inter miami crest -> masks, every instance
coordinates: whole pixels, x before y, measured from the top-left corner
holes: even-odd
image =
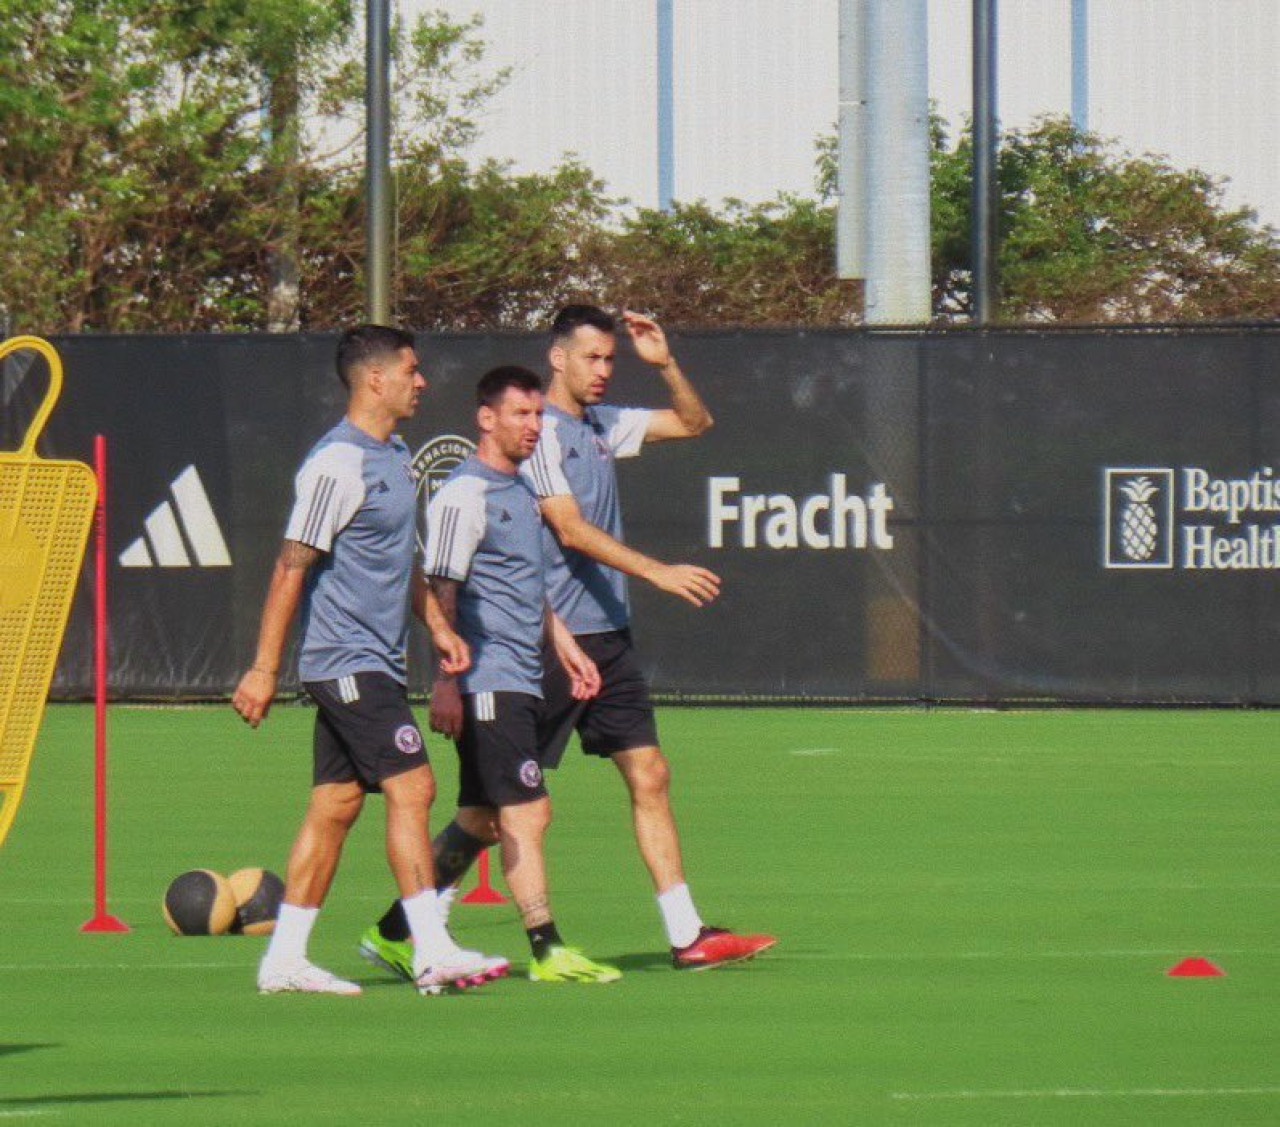
[[[419,449],[412,461],[412,471],[420,501],[416,514],[418,551],[425,553],[425,513],[427,504],[455,468],[474,452],[475,444],[468,439],[455,435],[441,435],[432,439]]]

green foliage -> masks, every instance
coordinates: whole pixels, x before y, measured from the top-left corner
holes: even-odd
[[[677,204],[668,212],[644,209],[624,222],[620,230],[602,232],[593,247],[598,292],[609,306],[642,308],[666,322],[692,327],[755,324],[848,324],[854,321],[859,306],[854,284],[837,281],[833,272],[834,216],[832,209],[799,197],[785,196],[758,206],[728,199],[718,211],[703,203]]]
[[[356,164],[319,160],[320,140],[300,135],[295,118],[301,107],[356,118],[362,91],[362,41],[353,38],[351,0],[0,0],[0,222],[7,234],[0,252],[0,305],[17,326],[45,332],[240,330],[265,328],[273,260],[306,244],[302,258],[319,269],[338,263],[334,277],[302,274],[311,328],[333,325],[359,308],[361,240],[351,237],[360,220],[362,179]],[[501,75],[467,87],[468,68],[479,56],[474,22],[457,26],[436,13],[395,37],[403,80],[395,93],[416,144],[399,148],[404,168],[427,154],[428,162],[414,176],[439,167],[468,135],[467,113],[502,82]],[[455,179],[445,192],[471,191]],[[478,182],[493,197],[491,174]],[[346,278],[347,291],[334,293],[334,281]]]
[[[0,221],[8,235],[0,252],[0,298],[17,324],[46,331],[252,328],[261,320],[264,253],[287,205],[268,189],[269,139],[262,130],[264,79],[275,69],[315,67],[351,17],[347,0],[180,0],[164,4],[138,0],[7,0],[0,29]]]
[[[17,327],[41,332],[255,330],[280,322],[281,278],[299,277],[294,319],[301,328],[331,328],[364,315],[363,37],[355,34],[353,0],[0,0],[0,305]],[[816,200],[784,195],[763,204],[688,202],[664,211],[622,209],[589,170],[571,162],[543,175],[518,175],[499,163],[470,167],[460,155],[476,133],[476,113],[507,77],[483,70],[479,18],[457,23],[437,13],[393,29],[396,222],[393,289],[397,318],[421,328],[525,327],[573,297],[643,307],[674,325],[853,324],[861,319],[860,286],[834,277],[835,142],[819,142]],[[1155,158],[1130,156],[1058,119],[1005,135],[998,163],[1001,187],[1000,314],[1007,321],[1114,321],[1280,316],[1280,242],[1247,212],[1226,210],[1218,183]],[[967,318],[971,142],[966,130],[952,146],[940,118],[932,122],[934,310],[939,321]],[[338,153],[315,124],[343,120],[353,141]]]
[[[482,24],[481,16],[475,14],[468,23],[454,24],[444,20],[419,20],[409,33],[414,82],[405,84],[405,102],[400,111],[400,135],[415,138],[414,143],[401,149],[401,158],[412,159],[425,149],[444,154],[458,151],[474,139],[476,130],[473,114],[504,85],[509,75],[508,67],[487,78],[479,78],[473,72],[483,56],[484,45],[478,34]]]
[[[1280,317],[1280,244],[1273,229],[1259,226],[1252,212],[1224,208],[1220,183],[1197,170],[1177,170],[1161,158],[1123,154],[1094,134],[1077,131],[1066,119],[1050,117],[1004,135],[998,157],[1000,249],[998,262],[1001,318],[1008,321],[1127,322]],[[966,131],[954,149],[935,145],[933,159],[934,306],[942,315],[967,314],[969,301],[969,171],[972,159],[971,137]]]
[[[547,175],[512,176],[502,166],[488,163],[473,171],[458,159],[436,159],[424,152],[422,159],[401,161],[396,168],[397,243],[393,266],[397,319],[422,329],[470,329],[532,326],[577,290],[582,249],[606,214],[607,202],[600,185],[587,170],[570,163]],[[364,219],[361,173],[353,170],[319,187],[308,199],[302,242],[304,248],[303,324],[330,327],[362,318]]]

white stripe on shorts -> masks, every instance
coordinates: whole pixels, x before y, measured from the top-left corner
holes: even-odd
[[[477,721],[493,721],[496,717],[495,697],[493,692],[481,692],[474,695],[474,713]]]
[[[340,697],[343,703],[348,704],[354,703],[360,699],[358,685],[354,675],[349,675],[339,679],[338,684]]]

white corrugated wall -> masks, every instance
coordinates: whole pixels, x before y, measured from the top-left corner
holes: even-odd
[[[1229,203],[1256,207],[1264,219],[1280,227],[1280,147],[1276,139],[1280,92],[1280,0],[1090,0],[1090,126],[1133,152],[1164,152],[1176,164],[1231,178]],[[815,138],[834,132],[838,78],[836,49],[838,0],[675,0],[675,194],[679,199],[738,197],[757,202],[782,192],[813,193]],[[440,7],[456,15],[483,13],[489,65],[513,65],[513,80],[486,112],[475,154],[510,159],[522,170],[547,169],[566,151],[576,152],[618,194],[652,207],[657,200],[656,93],[656,3],[648,0],[399,0],[404,13]],[[1070,0],[1004,0],[999,4],[1001,117],[1005,125],[1023,125],[1042,112],[1068,113],[1070,106]],[[944,114],[956,125],[969,112],[971,75],[970,0],[930,0],[930,92]]]
[[[1265,219],[1280,228],[1280,1],[1271,0],[1093,0],[1091,53],[1097,61],[1091,88],[1092,126],[1104,135],[1117,137],[1134,150],[1166,153],[1176,166],[1195,166],[1215,175],[1230,175],[1229,200],[1235,205],[1253,205]]]

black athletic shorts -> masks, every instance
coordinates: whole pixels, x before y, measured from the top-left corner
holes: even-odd
[[[495,807],[519,805],[544,797],[547,793],[537,755],[537,731],[542,702],[532,694],[513,692],[484,692],[462,695],[463,713],[462,737],[456,743],[460,762],[458,807],[488,806]]]
[[[647,683],[640,670],[629,630],[575,636],[575,640],[598,667],[602,683],[599,695],[588,701],[577,701],[571,695],[569,677],[553,653],[545,654],[543,684],[544,705],[539,734],[540,761],[546,770],[558,767],[573,731],[577,730],[584,753],[604,757],[632,749],[658,745],[657,727]]]
[[[428,763],[424,742],[408,702],[405,687],[386,673],[362,672],[334,680],[303,683],[306,690],[318,706],[313,745],[313,785],[358,781],[367,792],[380,791],[382,781]]]

